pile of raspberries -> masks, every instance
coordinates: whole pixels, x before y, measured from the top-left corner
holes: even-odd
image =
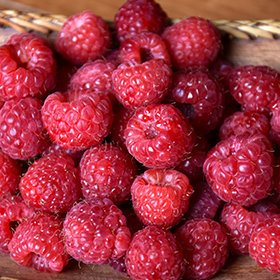
[[[230,254],[250,255],[259,266],[273,273],[280,273],[280,73],[267,65],[250,65],[236,66],[224,60],[221,35],[210,20],[194,16],[173,23],[160,5],[153,0],[128,0],[118,9],[112,26],[91,11],[85,11],[68,18],[53,43],[36,33],[14,34],[0,49],[0,251],[22,266],[31,267],[41,272],[60,273],[72,258],[85,264],[106,265],[137,280],[211,279],[225,265]]]

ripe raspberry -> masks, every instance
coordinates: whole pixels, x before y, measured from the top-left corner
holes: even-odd
[[[121,65],[120,58],[120,52],[119,47],[115,49],[113,49],[107,53],[104,57],[104,59],[108,62],[115,64],[117,67],[120,63]]]
[[[259,222],[263,222],[265,218],[263,214],[259,212],[250,211],[238,204],[232,203],[227,203],[223,208],[220,219],[220,223],[222,224],[226,232],[229,239],[230,251],[233,253],[241,255],[249,253],[249,243],[251,235],[255,228]]]
[[[72,77],[70,81],[70,90],[77,90],[81,89],[90,90],[107,94],[113,104],[115,97],[112,91],[112,74],[114,70],[118,67],[114,64],[101,59],[97,59],[97,60],[90,62],[85,63],[82,67],[80,67],[77,71]]]
[[[271,135],[274,141],[279,145],[280,141],[280,112],[279,108],[280,102],[280,98],[278,98],[270,104],[271,113],[272,115],[270,119]]]
[[[189,206],[189,208],[186,214],[183,218],[183,220],[187,220],[185,221],[192,220],[198,218],[206,218],[214,220],[215,217],[219,208],[222,204],[222,202],[218,196],[214,193],[212,189],[206,182],[202,181],[197,181],[193,186],[194,190],[194,194],[190,197]]]
[[[271,201],[269,197],[261,200],[260,200],[255,204],[249,207],[248,208],[249,211],[260,212],[264,215],[265,218],[272,217],[273,215],[280,214],[280,210],[278,206],[272,201]]]
[[[131,38],[127,39],[121,44],[120,49],[120,59],[121,63],[124,63],[134,61],[138,64],[148,60],[155,59],[163,59],[167,64],[171,66],[170,56],[165,43],[160,36],[154,33],[148,32],[137,34]]]
[[[106,264],[111,259],[117,259],[124,255],[131,240],[131,233],[127,226],[125,217],[120,209],[110,200],[106,198],[102,199],[96,197],[89,202],[83,201],[73,206],[67,215],[63,226],[63,230],[65,238],[66,249],[71,256],[78,261],[88,264]]]
[[[92,61],[100,57],[108,52],[111,44],[111,34],[107,25],[103,19],[90,11],[84,11],[81,13],[73,15],[67,19],[57,37],[55,44],[56,49],[64,58],[77,65],[81,65],[91,60]]]
[[[138,218],[146,225],[153,225],[167,229],[171,228],[180,222],[183,215],[187,212],[189,205],[189,199],[193,192],[193,188],[190,184],[188,178],[181,172],[174,170],[151,169],[146,171],[135,179],[131,187],[132,202],[134,210]]]
[[[269,107],[271,102],[274,101],[280,97],[280,76],[278,71],[270,67],[266,66],[259,66],[248,65],[236,67],[229,79],[229,88],[231,94],[242,107],[242,111],[257,112],[262,113],[269,116],[271,112]]]
[[[4,253],[9,254],[8,246],[13,235],[14,228],[12,223],[20,223],[24,220],[33,215],[34,209],[27,207],[23,200],[20,196],[10,196],[0,201],[0,252]]]
[[[13,195],[15,195],[18,189],[18,184],[20,180],[22,169],[18,161],[15,160],[6,154],[0,149],[0,201],[6,197]]]
[[[146,106],[160,103],[168,92],[172,81],[173,72],[170,66],[161,59],[152,59],[139,64],[134,61],[120,64],[117,69],[113,71],[112,78],[112,87],[118,101],[127,108],[136,109],[142,106]]]
[[[148,168],[169,168],[177,165],[190,154],[194,146],[196,137],[193,129],[188,120],[174,106],[167,104],[161,104],[159,105],[151,105],[146,107],[142,107],[136,110],[134,114],[128,122],[125,131],[126,145],[131,155],[138,161]]]
[[[50,49],[39,39],[27,36],[27,37],[14,44],[5,44],[0,47],[0,59],[1,63],[0,70],[0,100],[5,101],[23,98],[28,96],[35,97],[42,99],[54,89],[56,82],[56,62]]]
[[[203,167],[205,176],[207,181],[217,195],[224,201],[230,201],[245,206],[249,206],[254,204],[259,200],[268,196],[273,185],[272,182],[274,157],[270,141],[265,136],[261,134],[245,132],[245,133],[234,136],[220,142],[209,151]]]
[[[26,160],[39,154],[42,149],[47,145],[47,140],[48,136],[41,117],[42,102],[35,98],[28,97],[17,100],[11,100],[6,102],[0,110],[0,146],[4,152],[14,159]]]
[[[42,108],[42,120],[53,142],[54,142],[66,149],[84,150],[96,144],[101,143],[108,134],[113,120],[113,114],[111,101],[109,99],[105,94],[97,93],[87,90],[78,90],[74,91],[69,91],[65,93],[56,92],[48,96],[45,101]]]
[[[28,267],[32,267],[37,270],[43,272],[56,273],[61,272],[64,267],[69,263],[69,256],[66,252],[64,242],[64,238],[62,234],[62,221],[56,216],[44,213],[37,213],[21,222],[17,228],[9,245],[10,254],[11,258],[21,266]]]
[[[127,150],[126,145],[126,139],[124,133],[127,123],[134,113],[134,110],[128,109],[120,105],[121,106],[116,106],[114,109],[114,119],[111,130],[110,131],[110,138],[114,145],[119,146],[122,150]]]
[[[175,68],[180,69],[192,66],[204,66],[209,67],[211,63],[215,60],[221,47],[221,37],[219,32],[212,22],[206,19],[197,17],[190,17],[180,21],[165,29],[162,35],[162,37],[166,44],[171,57],[172,64]]]
[[[81,188],[77,170],[74,166],[74,161],[68,156],[51,155],[44,157],[37,160],[29,167],[27,171],[21,179],[19,186],[20,192],[27,205],[34,207],[34,208],[48,213],[61,214],[66,213],[81,197]]]
[[[122,204],[130,199],[130,189],[136,175],[137,169],[136,161],[125,151],[123,151],[119,148],[110,144],[105,143],[93,147],[84,152],[79,165],[79,173],[82,186],[82,191],[84,198],[88,201],[95,197],[104,198],[108,198],[118,205]]]
[[[205,137],[197,135],[196,138],[196,142],[193,149],[189,155],[177,166],[176,165],[175,169],[183,173],[187,176],[191,183],[197,181],[202,180],[204,175],[203,174],[203,165],[209,150],[209,144],[206,139]]]
[[[247,131],[258,133],[260,133],[266,135],[268,134],[270,128],[270,124],[268,118],[264,115],[259,113],[251,112],[243,112],[237,111],[225,119],[219,130],[219,138],[222,140],[226,139],[234,135],[242,134],[243,133]]]
[[[251,236],[249,247],[249,253],[251,257],[255,260],[258,266],[265,268],[269,271],[273,273],[280,273],[280,264],[279,266],[280,259],[279,248],[280,246],[279,241],[280,237],[279,233],[280,215],[276,215],[258,224],[255,228]]]
[[[50,140],[47,147],[41,151],[40,156],[43,157],[50,155],[56,155],[67,156],[71,157],[74,162],[75,162],[75,166],[79,166],[78,165],[82,156],[84,152],[84,150],[80,150],[66,149],[62,147],[55,143],[54,143]]]
[[[219,223],[210,219],[205,218],[203,219],[195,219],[187,222],[176,231],[176,235],[182,243],[184,255],[186,263],[186,269],[184,277],[187,279],[209,279],[215,275],[224,265],[229,255],[228,243],[228,239],[221,226]]]
[[[183,257],[182,249],[179,243],[170,231],[161,229],[155,226],[147,226],[135,234],[126,253],[126,265],[128,273],[133,279],[138,280],[150,279],[151,280],[176,280],[181,278],[185,270],[185,263]]]
[[[206,134],[215,129],[219,124],[221,120],[224,109],[225,96],[224,95],[223,87],[207,68],[203,67],[194,67],[175,72],[173,82],[172,92],[173,98],[184,106],[181,110],[187,115],[195,130],[201,134]]]
[[[169,19],[166,13],[158,3],[153,0],[127,0],[119,9],[115,15],[114,24],[117,34],[119,41],[122,42],[126,39],[132,37],[137,34],[145,32],[152,32],[161,35],[164,30],[169,24]]]

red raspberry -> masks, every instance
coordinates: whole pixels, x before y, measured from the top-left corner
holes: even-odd
[[[272,215],[280,214],[280,210],[278,206],[272,201],[271,201],[269,197],[261,200],[260,200],[255,204],[249,207],[248,208],[249,211],[260,212],[264,215],[265,218],[268,218],[274,216]]]
[[[75,163],[75,166],[79,166],[78,165],[82,156],[84,152],[84,150],[80,150],[66,149],[51,141],[50,142],[49,140],[48,145],[45,149],[41,151],[40,155],[43,157],[50,155],[54,155],[69,156],[72,158]]]
[[[77,170],[74,166],[74,162],[69,156],[50,155],[45,157],[44,157],[37,160],[30,166],[20,181],[19,187],[21,194],[27,205],[34,207],[34,208],[48,213],[61,214],[66,213],[81,197],[81,188]]]
[[[114,109],[114,119],[111,130],[110,131],[110,138],[113,143],[118,146],[124,150],[127,150],[126,145],[126,139],[124,133],[127,123],[134,113],[134,110],[129,109],[124,107],[121,104],[120,106],[116,106]]]
[[[274,141],[279,145],[280,143],[280,105],[280,98],[279,98],[272,102],[271,101],[270,107],[272,116],[271,116],[270,120],[271,134]]]
[[[121,65],[120,58],[120,52],[119,47],[116,49],[114,49],[112,50],[104,56],[105,60],[108,62],[115,64],[117,67],[120,63]]]
[[[129,62],[133,61],[139,64],[145,61],[153,59],[163,59],[168,65],[172,65],[171,64],[170,56],[165,43],[160,36],[154,33],[149,32],[145,32],[134,36],[131,38],[127,39],[121,44],[120,49],[120,59],[121,63]]]
[[[32,267],[37,270],[42,272],[57,273],[61,272],[68,263],[69,261],[69,256],[66,252],[64,242],[64,238],[62,232],[62,221],[56,216],[44,213],[37,213],[21,222],[17,228],[9,245],[10,254],[11,258],[21,266],[28,267]]]
[[[121,149],[110,144],[105,143],[105,144],[98,145],[91,148],[84,152],[79,165],[79,171],[83,195],[86,200],[90,200],[95,197],[111,199],[116,205],[122,204],[130,199],[130,189],[136,175],[137,169],[136,161],[125,151],[122,151]]]
[[[219,130],[219,138],[222,140],[226,139],[234,135],[242,134],[243,133],[247,131],[258,133],[260,133],[266,135],[268,134],[270,128],[270,124],[268,118],[264,115],[259,113],[251,112],[243,112],[237,111],[225,119]]]
[[[126,219],[121,210],[110,200],[106,198],[102,199],[96,197],[89,202],[83,201],[73,206],[67,215],[63,226],[63,230],[65,238],[66,249],[71,256],[78,261],[88,264],[106,264],[111,259],[117,259],[124,255],[131,240],[131,233],[126,223]]]
[[[185,263],[183,257],[181,246],[170,231],[161,229],[155,226],[147,226],[135,234],[126,253],[126,265],[128,273],[134,280],[142,280],[146,279],[153,280],[176,280],[181,278],[185,270]]]
[[[193,129],[188,120],[174,106],[167,104],[161,104],[159,105],[151,105],[146,107],[142,107],[136,110],[134,114],[128,122],[125,131],[126,145],[131,155],[138,161],[148,168],[169,168],[177,165],[190,154],[194,146],[196,137]]]
[[[224,207],[221,214],[220,221],[224,228],[227,233],[229,239],[230,251],[233,253],[241,255],[249,253],[249,243],[251,235],[258,223],[264,221],[265,218],[263,214],[259,212],[250,211],[238,204],[232,203],[227,203]]]
[[[19,162],[11,158],[0,149],[0,201],[6,197],[13,195],[15,195],[18,189],[18,186],[22,172],[22,169]]]
[[[177,166],[176,165],[175,169],[183,173],[187,176],[191,183],[197,181],[201,180],[203,177],[203,165],[209,150],[209,144],[206,139],[205,137],[196,135],[196,142],[194,147],[190,154]]]
[[[194,67],[175,72],[173,82],[172,94],[174,99],[187,108],[180,109],[187,115],[195,130],[201,134],[206,134],[215,129],[219,125],[224,109],[225,98],[223,88],[221,85],[207,68],[203,67]]]
[[[172,64],[175,68],[180,69],[192,66],[204,66],[209,67],[211,63],[215,60],[221,47],[221,37],[219,31],[212,22],[206,19],[197,17],[190,17],[180,21],[165,29],[162,35],[163,40],[165,41],[171,57]]]
[[[71,77],[70,84],[70,90],[80,90],[78,89],[92,90],[97,92],[101,92],[108,95],[108,96],[113,104],[115,97],[112,91],[112,74],[114,70],[118,67],[114,64],[101,59],[97,59],[97,60],[90,62],[85,63],[82,67],[79,68],[75,74]]]
[[[50,49],[39,39],[27,36],[27,37],[14,44],[5,44],[0,47],[0,59],[1,63],[0,70],[0,100],[7,101],[13,99],[23,98],[29,96],[34,97],[43,98],[54,89],[56,82],[56,62]]]
[[[228,243],[228,239],[221,226],[219,223],[210,219],[205,218],[203,219],[195,219],[187,222],[176,231],[176,235],[182,243],[186,265],[186,269],[184,277],[187,279],[209,279],[215,275],[224,265],[229,255]]]
[[[245,133],[234,136],[220,142],[209,151],[203,167],[205,176],[207,181],[217,195],[224,201],[230,201],[245,206],[249,206],[254,204],[259,200],[268,196],[273,185],[272,182],[274,158],[271,143],[265,136],[261,134],[245,132]]]
[[[14,230],[13,226],[13,222],[20,223],[24,220],[33,215],[34,209],[27,207],[23,200],[20,196],[10,196],[0,201],[0,252],[4,253],[9,254],[8,246],[13,235]]]
[[[57,37],[55,43],[55,48],[64,58],[77,65],[81,65],[89,61],[93,61],[98,58],[99,58],[108,52],[111,44],[111,34],[109,28],[104,20],[100,17],[96,15],[92,12],[87,10],[81,13],[73,15],[67,19]]]
[[[279,226],[280,222],[280,215],[277,215],[265,220],[257,225],[254,230],[251,236],[249,246],[249,253],[251,257],[255,260],[258,266],[265,268],[269,271],[273,273],[280,273],[280,265],[279,267],[280,255],[279,250],[280,244],[279,240],[280,240]]]
[[[136,109],[142,106],[146,106],[160,103],[168,92],[172,82],[173,72],[170,66],[161,59],[152,59],[139,64],[134,61],[120,64],[117,69],[113,71],[112,78],[112,82],[113,90],[118,101],[127,108]]]
[[[119,9],[115,15],[114,24],[117,34],[119,41],[122,42],[126,39],[132,37],[137,34],[145,32],[152,32],[160,35],[169,24],[169,19],[166,13],[158,3],[153,0],[127,0]]]
[[[48,136],[42,120],[41,114],[42,102],[35,98],[27,97],[17,100],[12,100],[5,102],[4,106],[0,110],[0,145],[3,151],[8,154],[11,158],[15,159],[26,160],[39,154],[42,149],[46,147]]]
[[[202,181],[197,181],[193,186],[194,190],[194,194],[190,197],[189,206],[189,208],[186,214],[183,219],[189,221],[187,220],[192,220],[198,218],[206,218],[214,220],[219,208],[222,204],[222,202],[218,196],[214,193],[212,189],[206,182]]]
[[[53,142],[54,142],[67,149],[84,150],[92,146],[93,145],[101,143],[108,134],[110,130],[113,119],[113,114],[111,101],[109,99],[105,94],[97,93],[87,90],[77,90],[64,93],[56,92],[48,96],[45,101],[42,108],[42,119],[47,130]]]
[[[271,112],[269,107],[271,102],[274,101],[280,97],[280,76],[278,71],[268,66],[259,66],[248,65],[236,67],[229,79],[229,87],[231,95],[235,98],[238,103],[242,105],[242,111],[257,112],[262,113],[268,116]]]
[[[131,191],[133,207],[138,218],[146,225],[154,225],[166,229],[171,228],[180,222],[183,215],[187,212],[189,205],[189,199],[193,192],[193,188],[190,184],[188,178],[181,172],[174,170],[151,169],[146,171],[135,179],[131,187]]]

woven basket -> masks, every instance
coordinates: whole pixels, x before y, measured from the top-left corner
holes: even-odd
[[[223,57],[236,65],[255,64],[259,64],[268,65],[275,68],[280,71],[280,20],[267,19],[255,21],[249,20],[220,20],[212,21],[217,27],[221,33],[223,40]],[[107,266],[101,266],[85,265],[72,260],[62,272],[57,275],[52,276],[30,269],[20,267],[6,255],[0,253],[0,280],[13,280],[24,279],[33,280],[37,279],[80,280],[92,279],[99,280],[107,280],[111,279],[122,280],[126,280],[130,279],[127,275],[119,273]],[[43,35],[51,41],[54,40],[56,35],[60,30],[67,17],[63,15],[44,13],[25,12],[14,10],[0,9],[0,44],[4,44],[12,34],[20,32],[38,32]],[[280,275],[275,275],[270,273],[264,269],[259,268],[253,260],[248,256],[230,256],[227,264],[221,272],[212,279],[227,280],[233,279],[237,280],[254,279],[258,280],[271,279],[280,279]],[[180,19],[174,19],[173,23],[178,22]],[[112,28],[113,22],[107,22]]]

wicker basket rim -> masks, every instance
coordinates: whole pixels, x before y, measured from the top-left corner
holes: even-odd
[[[10,27],[21,33],[34,31],[42,33],[46,35],[53,32],[59,32],[67,18],[67,16],[59,14],[36,12],[29,12],[10,9],[0,9],[0,26],[3,28]],[[251,39],[262,38],[273,39],[275,40],[280,38],[280,20],[272,19],[264,19],[260,20],[210,20],[218,29],[221,33],[222,36],[227,36],[230,38]],[[113,27],[113,21],[106,21],[109,26]],[[175,23],[183,19],[172,19],[172,23]]]

